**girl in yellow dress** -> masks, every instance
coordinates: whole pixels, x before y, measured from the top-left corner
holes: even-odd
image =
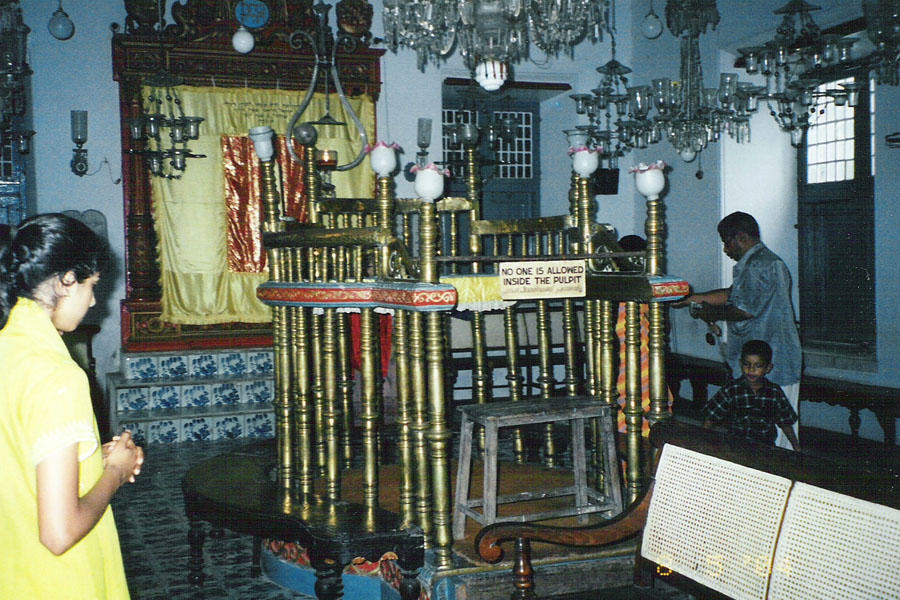
[[[95,301],[93,293],[106,251],[104,243],[83,223],[63,215],[47,214],[26,219],[17,229],[0,229],[0,474],[0,598],[57,598],[93,600],[129,598],[116,529],[109,503],[116,490],[139,474],[144,454],[126,431],[101,447],[86,375],[70,357],[60,334],[75,329]]]

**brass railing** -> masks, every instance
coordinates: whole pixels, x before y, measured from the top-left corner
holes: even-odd
[[[263,163],[264,236],[271,282],[260,288],[259,297],[273,307],[276,391],[274,403],[280,487],[286,509],[318,492],[333,500],[342,500],[341,473],[353,463],[363,470],[362,502],[371,507],[378,506],[384,390],[377,310],[393,311],[391,356],[395,369],[397,400],[395,435],[400,473],[398,495],[401,516],[422,528],[440,569],[451,566],[450,403],[489,402],[498,395],[487,354],[490,337],[501,339],[505,352],[505,398],[512,400],[591,395],[599,402],[616,403],[618,344],[615,329],[618,301],[627,300],[626,351],[627,383],[625,408],[628,494],[635,499],[643,488],[646,457],[641,456],[641,424],[639,304],[653,299],[648,276],[661,274],[663,226],[658,205],[648,208],[649,253],[638,256],[621,252],[609,227],[595,223],[596,205],[587,179],[573,177],[570,215],[515,221],[482,221],[474,152],[468,154],[466,198],[446,198],[436,203],[394,197],[390,178],[377,178],[374,200],[323,199],[317,178],[309,176],[310,223],[298,224],[282,220],[273,163]],[[448,357],[458,348],[446,298],[456,290],[440,282],[442,276],[492,273],[498,261],[574,257],[584,258],[590,272],[587,297],[523,302],[502,309],[502,316],[476,310],[470,317],[471,398],[453,398]],[[663,313],[659,303],[650,303],[652,418],[666,418],[662,351],[664,347]],[[351,366],[352,344],[347,310],[359,311],[359,376],[355,381]],[[535,341],[525,346],[538,349],[532,376],[520,362],[524,351],[519,339],[521,331],[536,331]],[[542,458],[548,466],[559,461],[550,424],[541,433]],[[518,461],[526,460],[525,436],[516,431],[513,450]],[[359,408],[354,420],[353,385],[359,388]],[[604,473],[595,453],[595,475]],[[307,173],[316,173],[315,164],[309,163]],[[596,426],[594,447],[599,448]]]

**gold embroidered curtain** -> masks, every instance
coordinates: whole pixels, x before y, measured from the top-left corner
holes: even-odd
[[[187,170],[181,179],[151,178],[154,222],[159,242],[158,251],[161,275],[163,321],[197,325],[232,322],[266,322],[271,320],[270,310],[256,299],[255,288],[267,278],[258,237],[259,205],[258,168],[247,174],[247,167],[257,165],[250,142],[244,139],[251,127],[267,125],[282,133],[305,93],[293,91],[182,86],[179,90],[185,113],[204,117],[200,138],[190,143],[192,152],[207,155],[205,159],[189,159]],[[329,107],[334,117],[351,125],[319,127],[318,147],[336,149],[343,163],[356,155],[360,146],[359,136],[339,101],[333,101]],[[334,173],[333,179],[338,197],[371,197],[375,180],[367,160],[351,171]],[[368,96],[349,99],[370,139],[374,139],[374,103]],[[287,209],[304,215],[303,192],[292,182],[287,184]],[[318,119],[325,111],[325,95],[316,94],[303,117],[305,121]],[[281,162],[282,180],[295,180],[298,165]],[[285,155],[283,141],[279,145],[279,157]],[[145,102],[150,90],[144,89]]]

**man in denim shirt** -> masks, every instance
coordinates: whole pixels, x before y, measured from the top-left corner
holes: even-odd
[[[735,377],[741,377],[740,352],[744,342],[755,339],[767,341],[772,346],[774,367],[768,379],[782,387],[793,409],[797,412],[802,360],[802,352],[791,299],[791,276],[784,262],[761,242],[758,223],[750,214],[735,211],[721,220],[717,228],[727,256],[736,261],[733,270],[733,282],[731,287],[693,294],[677,304],[702,303],[697,315],[708,322],[727,320],[729,338],[725,350],[725,356]],[[777,445],[786,448],[792,447],[779,430]],[[797,422],[793,427],[797,434]]]

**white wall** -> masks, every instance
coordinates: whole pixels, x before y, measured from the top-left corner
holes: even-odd
[[[47,31],[47,21],[59,5],[58,0],[29,0],[20,3],[24,10],[24,20],[32,31],[29,35],[29,61],[32,69],[33,127],[36,133],[33,138],[34,178],[31,182],[39,211],[95,209],[105,213],[108,223],[111,247],[120,267],[111,293],[97,300],[103,304],[94,308],[92,318],[102,319],[101,332],[93,343],[99,374],[115,368],[111,361],[120,344],[119,302],[124,296],[124,272],[121,267],[124,250],[122,187],[112,183],[107,166],[92,176],[76,177],[69,168],[73,145],[70,138],[70,109],[85,109],[89,111],[87,144],[90,173],[95,173],[104,157],[109,161],[113,178],[119,178],[121,169],[117,86],[112,78],[110,22],[124,23],[125,10],[122,2],[65,2],[65,9],[75,24],[75,35],[67,41],[56,40]]]

